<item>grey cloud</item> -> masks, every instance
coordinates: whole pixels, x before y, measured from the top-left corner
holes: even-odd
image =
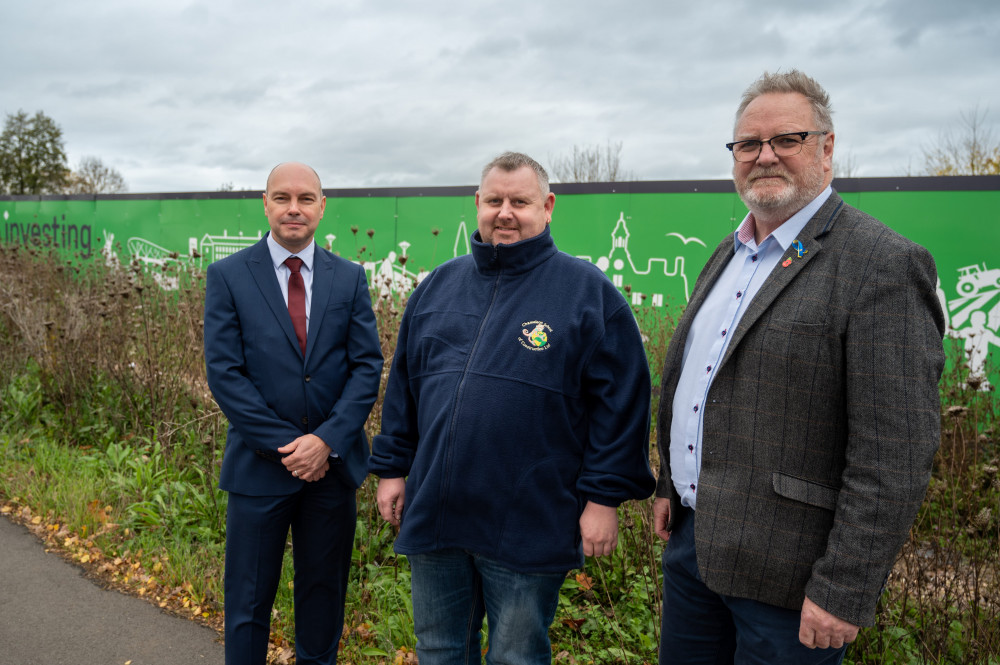
[[[176,5],[137,5],[119,0],[95,0],[84,7],[69,0],[54,0],[41,7],[19,2],[4,11],[9,53],[18,53],[18,67],[0,67],[0,111],[42,109],[63,127],[70,155],[94,154],[123,172],[133,191],[212,190],[225,181],[255,188],[275,162],[297,158],[314,164],[330,187],[473,184],[481,164],[503,149],[523,149],[544,162],[579,145],[622,140],[625,165],[643,179],[727,178],[730,166],[725,148],[740,92],[764,70],[797,67],[816,77],[834,97],[839,149],[849,150],[864,175],[884,175],[918,163],[920,137],[932,137],[977,102],[1000,115],[1000,91],[987,64],[1000,57],[999,4],[991,0],[846,1],[836,5],[783,0],[764,4],[725,0],[709,4],[638,1],[619,8],[595,0],[548,4],[512,0],[500,8],[479,3],[347,1],[307,7],[254,0],[192,0]]]

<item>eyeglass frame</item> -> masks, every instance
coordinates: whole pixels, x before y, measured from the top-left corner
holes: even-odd
[[[725,146],[731,153],[734,160],[741,163],[745,163],[756,160],[759,156],[763,148],[763,144],[767,144],[775,155],[781,157],[790,157],[801,153],[801,147],[806,141],[808,136],[824,136],[830,133],[829,130],[810,130],[812,131],[792,132],[784,133],[773,136],[766,140],[758,139],[747,139],[726,143]],[[793,153],[786,155],[778,155],[772,143],[773,140],[790,136],[798,136],[801,142],[799,152]],[[759,143],[757,150],[753,157],[745,161],[737,160],[734,148],[737,144],[753,142]]]

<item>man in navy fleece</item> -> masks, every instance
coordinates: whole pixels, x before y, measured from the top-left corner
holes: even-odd
[[[548,632],[567,571],[582,565],[584,556],[609,555],[618,544],[617,506],[627,500],[649,497],[655,485],[648,463],[650,379],[640,334],[629,305],[598,267],[558,251],[548,229],[555,201],[545,170],[527,155],[506,152],[485,166],[476,200],[478,229],[472,236],[472,253],[445,263],[428,276],[412,294],[403,317],[383,409],[382,433],[374,439],[369,471],[381,477],[376,498],[382,517],[400,529],[394,550],[410,559],[417,655],[422,665],[481,662],[480,635],[484,615],[489,625],[488,663],[536,664],[552,662]]]

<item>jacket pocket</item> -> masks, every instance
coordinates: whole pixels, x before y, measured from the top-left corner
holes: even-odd
[[[778,332],[796,335],[817,336],[822,336],[828,334],[828,326],[826,322],[791,320],[773,318],[769,321],[768,328]]]
[[[773,472],[772,477],[773,490],[779,495],[786,498],[813,506],[833,511],[836,509],[839,492],[837,488],[807,480],[779,472]]]

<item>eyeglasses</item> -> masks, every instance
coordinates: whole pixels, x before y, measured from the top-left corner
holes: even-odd
[[[725,147],[732,152],[734,159],[738,162],[747,162],[756,160],[764,143],[768,144],[775,155],[779,157],[789,157],[800,153],[807,137],[814,135],[827,135],[829,131],[804,131],[787,133],[774,136],[766,140],[746,140],[727,143]]]

